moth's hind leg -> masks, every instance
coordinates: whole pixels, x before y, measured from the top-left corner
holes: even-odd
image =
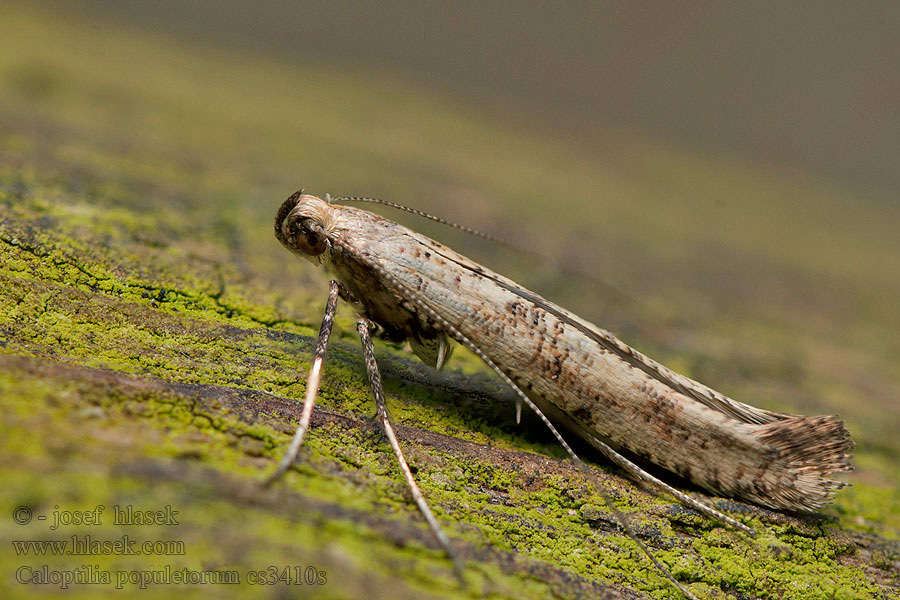
[[[307,379],[305,399],[299,423],[288,450],[275,470],[265,482],[264,485],[269,486],[283,476],[296,459],[308,428],[314,404],[318,393],[322,367],[335,316],[338,296],[343,287],[339,282],[332,280],[330,284],[328,301],[324,312],[317,342],[314,361]]]
[[[627,472],[636,480],[646,482],[659,488],[675,497],[679,501],[703,514],[727,524],[755,537],[756,534],[754,530],[708,505],[695,499],[665,483],[644,470],[634,463],[614,450],[607,444],[590,434],[586,434],[588,442],[601,452],[612,462]]]
[[[403,454],[388,415],[380,373],[377,364],[369,329],[374,324],[363,318],[357,324],[357,329],[360,336],[364,352],[367,374],[376,404],[376,420],[381,427],[390,444],[408,485],[417,506],[425,518],[433,534],[439,543],[453,563],[455,573],[461,584],[465,586],[462,567],[450,544],[449,540],[434,516],[414,478]]]

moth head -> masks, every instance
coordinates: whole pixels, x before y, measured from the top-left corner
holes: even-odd
[[[277,213],[274,226],[276,238],[289,250],[306,258],[318,257],[328,248],[328,235],[333,228],[335,219],[333,207],[319,198],[305,193],[301,190],[292,195],[282,204]]]

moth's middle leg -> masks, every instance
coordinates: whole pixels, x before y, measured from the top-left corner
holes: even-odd
[[[416,504],[422,514],[425,518],[433,534],[439,543],[453,563],[455,573],[460,582],[465,585],[461,564],[451,546],[448,538],[436,519],[416,482],[403,454],[388,414],[381,378],[374,353],[374,349],[369,331],[375,325],[366,319],[361,319],[357,324],[357,330],[359,334],[364,352],[367,374],[376,404],[376,420],[381,427],[390,444]]]

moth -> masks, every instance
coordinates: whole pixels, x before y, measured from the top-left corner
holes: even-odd
[[[611,334],[430,238],[373,213],[337,202],[370,201],[414,211],[388,202],[362,198],[319,198],[299,191],[288,198],[276,212],[275,237],[291,252],[327,270],[333,278],[297,434],[269,483],[281,476],[295,460],[308,427],[338,296],[354,304],[362,317],[358,325],[380,420],[418,505],[441,544],[453,558],[451,546],[431,513],[404,460],[384,407],[383,393],[369,333],[376,325],[383,337],[395,342],[408,341],[414,353],[425,363],[440,369],[455,341],[478,355],[515,393],[519,401],[535,412],[578,465],[594,477],[561,435],[560,427],[582,438],[636,478],[659,486],[695,509],[751,534],[748,527],[652,476],[622,454],[621,449],[676,474],[717,495],[736,498],[774,509],[813,511],[825,504],[844,483],[830,476],[851,469],[852,439],[837,415],[806,416],[769,411],[738,402],[643,355]],[[653,561],[690,598],[691,594],[664,569],[623,522],[623,526]]]

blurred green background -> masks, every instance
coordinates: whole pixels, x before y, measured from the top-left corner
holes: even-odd
[[[232,399],[212,407],[213,433],[169,410],[148,409],[138,380],[105,379],[110,371],[200,388],[164,388],[182,408],[217,385],[302,399],[304,371],[327,289],[324,277],[285,252],[270,234],[274,210],[299,186],[315,194],[374,196],[406,204],[508,239],[549,257],[543,263],[398,214],[383,213],[439,239],[613,332],[652,357],[742,401],[779,411],[842,414],[858,443],[852,483],[825,512],[832,536],[854,542],[796,564],[830,560],[825,572],[761,565],[774,579],[763,583],[693,547],[706,567],[681,566],[705,597],[896,597],[900,511],[900,204],[897,199],[900,147],[896,39],[900,14],[895,3],[790,5],[733,4],[619,5],[420,4],[164,2],[9,2],[0,7],[0,180],[3,286],[0,322],[4,506],[114,504],[127,480],[154,507],[171,494],[189,515],[196,498],[259,529],[247,539],[215,541],[236,528],[195,524],[200,548],[266,546],[265,561],[298,556],[355,574],[314,591],[322,597],[441,595],[431,577],[446,577],[440,553],[432,549],[427,568],[370,557],[406,553],[423,534],[390,463],[368,464],[385,448],[376,437],[344,440],[371,450],[351,459],[314,429],[309,450],[345,466],[300,469],[291,502],[277,496],[257,506],[251,490],[285,444],[287,426],[249,424]],[[517,429],[492,380],[461,351],[446,382],[393,356],[404,349],[383,348],[394,374],[395,417],[410,427],[477,443],[560,456],[534,422]],[[575,597],[586,589],[625,597],[674,596],[651,568],[616,577],[615,566],[591,572],[596,558],[559,568],[588,587],[566,587],[536,566],[520,571],[507,566],[487,596]],[[562,542],[552,551],[481,522],[454,503],[443,462],[423,485],[456,538],[555,564],[573,552]],[[353,337],[353,311],[344,306],[322,407],[359,420],[371,415]],[[403,532],[384,543],[357,533],[386,492],[396,503],[383,518]],[[302,535],[281,530],[286,507],[314,497],[326,503]],[[241,483],[209,482],[198,492],[192,462]],[[162,486],[141,465],[180,465]],[[345,540],[332,557],[317,535]],[[460,400],[470,386],[484,391],[485,402]],[[12,595],[47,591],[6,581]],[[570,534],[586,546],[598,545],[586,528]],[[257,565],[262,557],[218,558],[219,562]],[[687,553],[649,535],[658,552]],[[466,557],[494,566],[503,562],[470,550]],[[560,510],[583,510],[585,498],[569,498]],[[374,470],[378,485],[346,471]],[[429,386],[441,388],[445,401],[427,400]],[[4,541],[23,532],[4,521]],[[240,590],[280,597],[275,587]],[[754,526],[777,527],[768,512]],[[360,514],[332,514],[351,505]]]

